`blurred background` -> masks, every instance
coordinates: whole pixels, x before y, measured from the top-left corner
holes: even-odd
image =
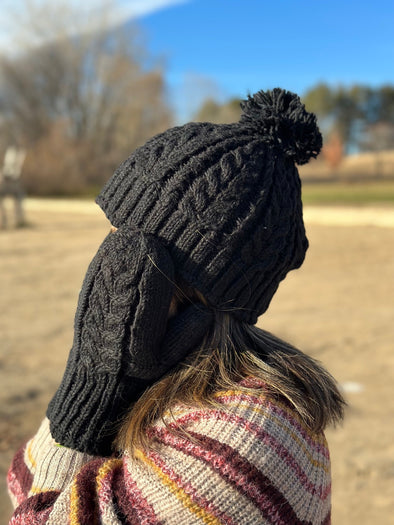
[[[13,453],[36,428],[61,377],[72,339],[72,323],[78,292],[87,264],[110,227],[92,199],[119,163],[154,134],[190,120],[230,123],[240,118],[239,100],[256,91],[279,86],[299,93],[307,108],[317,114],[325,146],[319,158],[300,168],[310,248],[305,266],[285,281],[260,325],[291,341],[324,363],[339,381],[349,404],[344,426],[327,431],[333,462],[333,522],[339,524],[391,523],[394,512],[394,351],[394,67],[394,4],[387,0],[373,2],[342,1],[188,0],[2,0],[0,16],[0,471],[1,478],[0,523],[6,523],[10,512],[4,480]]]

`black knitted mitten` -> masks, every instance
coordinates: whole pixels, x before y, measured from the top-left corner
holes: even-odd
[[[168,323],[168,313],[174,287],[174,270],[170,255],[160,242],[151,236],[122,228],[106,237],[89,267],[80,293],[75,320],[74,340],[63,379],[47,410],[52,435],[56,441],[62,445],[95,455],[110,455],[112,442],[116,434],[117,424],[133,402],[137,400],[143,391],[182,359],[201,342],[212,321],[212,313],[202,305],[192,305]]]

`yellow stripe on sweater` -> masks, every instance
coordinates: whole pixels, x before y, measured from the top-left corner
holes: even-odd
[[[96,483],[97,489],[99,492],[102,488],[103,481],[105,477],[106,477],[108,473],[114,470],[122,465],[122,460],[118,458],[112,458],[108,460],[107,460],[100,468],[96,477]]]
[[[78,518],[79,498],[77,484],[77,479],[76,477],[71,487],[70,500],[70,525],[80,525],[80,522]],[[100,468],[96,477],[96,484],[98,491],[102,488],[102,484],[104,479],[108,473],[118,466],[122,464],[122,460],[115,458],[111,458],[103,464]]]
[[[80,523],[78,519],[78,512],[79,500],[77,486],[77,479],[75,478],[73,483],[72,483],[70,495],[70,525],[80,525]]]
[[[143,451],[138,449],[135,453],[136,457],[152,468],[155,473],[156,473],[163,483],[190,512],[199,518],[205,523],[209,525],[220,525],[222,522],[215,517],[215,516],[208,512],[193,501],[189,495],[180,487],[154,463],[155,462],[145,455]]]
[[[37,464],[36,465],[36,461],[34,458],[32,454],[31,447],[32,449],[33,440],[30,440],[29,444],[27,448],[27,456],[30,463],[33,469],[35,469]]]
[[[32,486],[29,492],[29,496],[52,491],[54,489],[42,487],[38,487],[33,485]]]

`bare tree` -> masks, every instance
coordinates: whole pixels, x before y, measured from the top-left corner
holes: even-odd
[[[153,134],[165,129],[172,120],[166,104],[162,69],[158,64],[148,67],[149,57],[139,41],[138,31],[135,27],[126,34],[118,28],[114,28],[106,17],[92,24],[80,17],[78,12],[65,1],[61,9],[56,4],[56,16],[53,16],[53,5],[48,1],[33,4],[27,1],[29,17],[24,26],[23,38],[35,44],[23,44],[21,53],[0,57],[0,104],[1,126],[8,143],[16,141],[28,148],[30,152],[25,170],[27,187],[32,190],[32,185],[42,192],[72,192],[74,188],[80,190],[87,185],[99,185],[105,180],[116,165],[133,149]]]

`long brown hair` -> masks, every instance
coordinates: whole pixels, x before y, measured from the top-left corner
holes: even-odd
[[[146,431],[149,426],[169,413],[178,404],[197,406],[217,406],[215,394],[220,391],[234,389],[254,392],[253,387],[240,386],[240,381],[248,377],[254,377],[263,381],[266,386],[265,394],[287,400],[308,428],[315,432],[322,431],[329,424],[335,424],[343,419],[345,402],[333,378],[319,362],[266,331],[238,321],[227,313],[216,312],[214,326],[199,347],[175,368],[146,390],[133,406],[121,426],[115,444],[116,448],[121,451],[127,450],[132,454],[139,448],[149,448],[150,443]],[[175,296],[175,310],[188,302],[204,301],[203,296],[186,285],[179,288]],[[260,389],[254,393],[262,394]]]

